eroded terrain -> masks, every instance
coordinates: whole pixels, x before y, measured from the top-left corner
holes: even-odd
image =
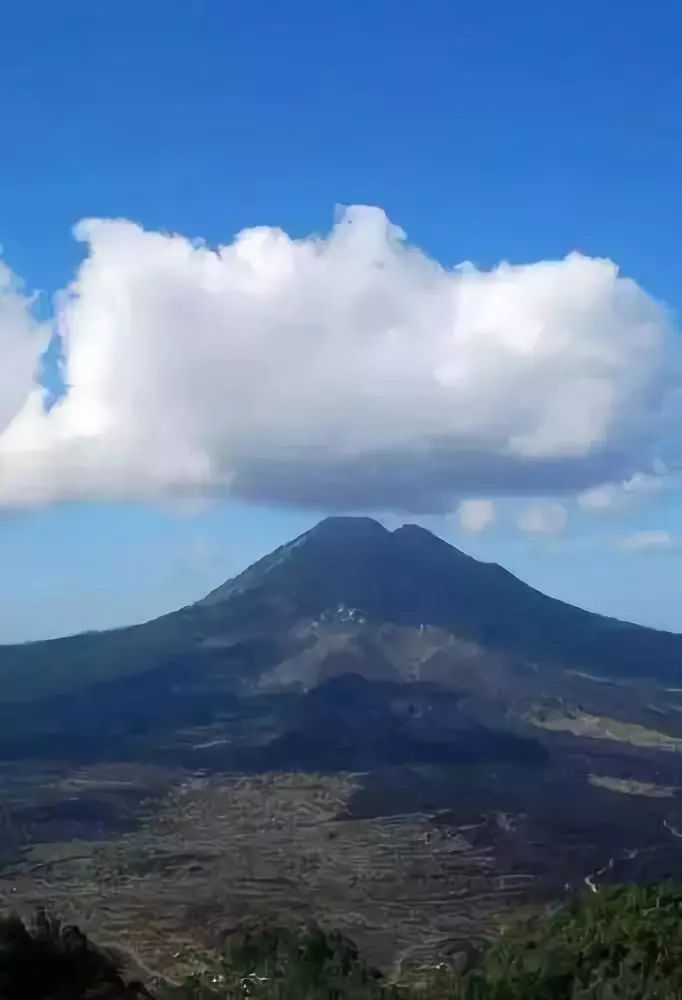
[[[315,920],[348,933],[381,965],[427,962],[469,949],[494,933],[500,924],[559,898],[571,888],[630,877],[661,877],[682,870],[682,812],[671,753],[638,760],[610,749],[600,762],[601,773],[613,772],[613,781],[594,781],[595,754],[574,743],[573,750],[543,764],[401,765],[354,773],[275,772],[248,775],[126,762],[86,766],[7,764],[2,768],[3,848],[0,890],[1,903],[27,913],[42,904],[90,928],[99,940],[122,948],[147,977],[161,974],[175,980],[211,961],[222,941],[241,923],[255,919],[280,922]],[[665,794],[651,796],[657,774]]]

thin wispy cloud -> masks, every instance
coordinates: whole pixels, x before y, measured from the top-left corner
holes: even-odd
[[[520,514],[517,523],[522,532],[530,534],[555,535],[564,531],[567,521],[567,514],[566,509],[562,504],[555,502],[536,502],[527,506]]]
[[[665,551],[674,548],[676,543],[672,535],[667,530],[644,530],[627,535],[618,541],[618,548],[622,551],[630,553],[655,552]]]
[[[625,513],[659,496],[671,481],[662,468],[656,475],[647,475],[640,473],[621,483],[605,483],[587,490],[578,496],[578,506],[587,512],[602,515],[616,515]]]

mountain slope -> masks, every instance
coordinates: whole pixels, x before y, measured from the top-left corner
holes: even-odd
[[[408,524],[391,533],[370,518],[328,518],[311,531],[278,550],[207,596],[198,606],[217,606],[251,594],[262,598],[286,595],[301,615],[315,615],[339,605],[360,609],[369,619],[407,626],[433,625],[490,647],[574,668],[589,668],[618,676],[682,676],[682,636],[653,630],[590,613],[546,596],[527,585],[496,564],[486,564],[469,557],[421,527]]]
[[[413,671],[427,659],[424,635],[429,635],[440,681],[467,656],[486,666],[503,663],[524,665],[530,668],[564,668],[615,677],[650,677],[675,683],[682,679],[682,636],[641,627],[592,614],[543,595],[497,565],[476,561],[417,525],[406,525],[392,532],[369,518],[333,517],[264,558],[193,605],[136,627],[0,648],[0,679],[3,701],[32,700],[92,685],[159,671],[244,692],[269,676],[309,685],[320,679],[313,668],[334,655],[342,661],[330,673],[340,673],[344,661],[399,679],[409,668],[407,649],[415,647]],[[395,667],[398,646],[403,666]]]

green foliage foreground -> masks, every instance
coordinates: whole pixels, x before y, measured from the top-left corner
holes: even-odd
[[[326,933],[318,928],[298,932],[271,928],[259,929],[255,928],[240,935],[229,944],[220,970],[210,978],[215,981],[208,984],[196,981],[174,995],[179,1000],[218,1000],[224,998],[248,997],[252,1000],[358,1000],[388,1000],[396,991],[386,984],[380,972],[370,967],[360,956],[353,942],[338,933]]]
[[[440,969],[422,971],[414,981],[392,982],[364,962],[353,943],[345,937],[315,929],[302,932],[266,929],[243,932],[228,945],[221,967],[205,981],[195,980],[178,989],[157,992],[154,1000],[399,1000],[621,1000],[682,1000],[682,888],[670,885],[649,887],[617,886],[573,901],[552,916],[505,932],[464,974]],[[41,914],[30,929],[14,916],[0,921],[0,1000],[126,1000],[152,996],[139,984],[125,982],[114,958],[92,946],[76,928],[65,928]]]
[[[622,997],[631,1000],[675,1000],[682,997],[682,887],[668,885],[647,887],[625,886],[604,889],[593,895],[578,898],[549,920],[514,930],[502,936],[485,954],[480,964],[467,975],[463,996],[476,1000],[543,1000],[548,997],[563,1000],[609,1000]]]

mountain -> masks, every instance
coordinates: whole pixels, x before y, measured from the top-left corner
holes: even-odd
[[[463,942],[486,937],[518,908],[562,898],[567,888],[677,877],[682,861],[682,638],[592,614],[551,599],[496,565],[479,562],[414,524],[391,531],[367,518],[329,518],[188,607],[136,627],[0,649],[0,787],[3,799],[0,871],[6,891],[28,908],[47,891],[59,909],[75,884],[86,903],[105,898],[116,922],[125,896],[141,935],[165,941],[170,926],[182,935],[168,941],[168,962],[192,926],[231,926],[245,915],[311,915],[345,927],[361,913],[363,942],[388,959],[404,956],[416,961],[446,935],[456,953]]]
[[[273,606],[283,600],[300,616],[314,617],[343,608],[352,609],[368,620],[409,627],[434,626],[486,648],[512,653],[524,659],[617,676],[652,676],[673,680],[682,678],[682,636],[641,627],[587,612],[539,593],[496,564],[478,562],[421,527],[409,524],[391,532],[372,519],[338,517],[328,519],[209,594],[197,607],[231,606],[250,599]]]
[[[184,671],[206,667],[236,689],[259,683],[265,673],[298,655],[299,665],[278,671],[291,682],[315,683],[313,660],[321,667],[336,655],[373,660],[378,673],[396,678],[422,668],[439,651],[442,655],[428,667],[446,681],[449,669],[456,671],[467,658],[512,659],[522,664],[570,669],[612,677],[648,677],[682,684],[682,637],[589,613],[539,593],[497,565],[476,561],[419,526],[408,524],[392,532],[370,518],[332,517],[267,556],[195,604],[141,625],[47,641],[0,647],[0,677],[4,701],[30,700],[92,684],[183,664]],[[383,629],[385,642],[403,645],[400,665],[385,647],[381,656],[376,646],[377,630]],[[412,657],[406,650],[407,630],[414,645],[414,629],[423,637]],[[425,633],[429,635],[432,657],[427,656]]]
[[[408,524],[392,532],[370,518],[331,517],[267,556],[192,605],[139,626],[0,648],[0,727],[16,753],[38,753],[45,739],[82,754],[85,742],[208,721],[217,711],[247,718],[258,698],[277,700],[272,735],[282,736],[288,724],[277,715],[284,703],[336,677],[351,674],[376,684],[435,686],[464,698],[478,724],[500,729],[541,711],[546,726],[575,730],[571,710],[661,728],[661,712],[667,715],[664,733],[682,736],[682,711],[664,703],[666,687],[682,686],[682,636],[648,629],[587,612],[540,594],[498,565],[476,561],[419,526]]]

